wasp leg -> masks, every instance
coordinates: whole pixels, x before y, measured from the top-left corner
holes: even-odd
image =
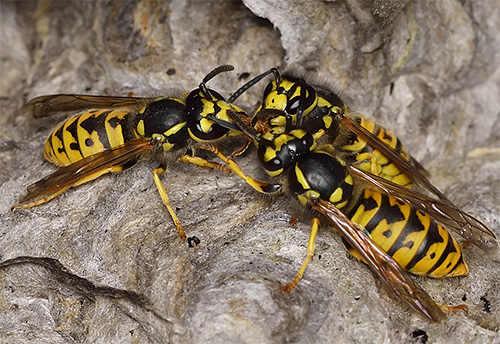
[[[44,197],[28,203],[22,203],[14,205],[11,208],[12,210],[17,209],[27,209],[41,205],[46,203],[58,196],[69,188],[78,186],[96,179],[105,174],[109,173],[113,173],[120,172],[130,167],[127,163],[123,165],[118,165],[114,166],[98,171],[80,179],[73,184],[69,184],[64,186],[61,185],[54,189],[54,191],[46,193]],[[132,165],[136,163],[134,162]]]
[[[177,217],[173,209],[170,205],[170,202],[164,187],[161,181],[160,182],[159,174],[163,173],[166,171],[161,167],[152,171],[153,175],[154,181],[156,185],[163,202],[167,209],[176,227],[181,240],[186,241],[186,235],[181,225],[180,221]]]
[[[231,159],[242,154],[247,150],[250,145],[252,141],[248,138],[247,138],[244,144],[237,150],[233,152],[230,156]]]
[[[407,188],[412,189],[413,185],[412,180],[408,178],[408,176],[403,173],[393,164],[384,157],[382,156],[378,158],[373,152],[366,152],[357,154],[356,158],[357,162],[354,166],[390,181]]]
[[[222,171],[228,173],[226,174],[231,174],[231,169],[219,163],[209,161],[200,157],[193,156],[187,155],[185,155],[180,158],[180,161],[193,164],[201,168],[210,168]]]
[[[462,304],[454,306],[447,306],[438,304],[439,309],[440,308],[445,312],[451,313],[452,312],[462,311],[466,313],[468,312],[468,308],[466,305]]]
[[[314,253],[315,240],[320,222],[318,218],[313,218],[311,230],[310,235],[308,241],[308,246],[306,258],[299,271],[291,283],[280,287],[281,290],[286,291],[291,291],[299,282],[302,278],[306,268],[308,264],[312,258]]]
[[[211,152],[218,156],[233,172],[256,190],[262,193],[274,193],[280,190],[281,185],[277,184],[271,184],[253,179],[251,176],[245,175],[239,165],[232,159],[225,156],[218,148],[213,145],[208,144],[200,145],[200,148]]]

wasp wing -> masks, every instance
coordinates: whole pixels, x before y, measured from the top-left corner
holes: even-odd
[[[372,133],[364,128],[352,118],[345,116],[340,119],[342,124],[369,144],[374,149],[378,151],[391,161],[400,171],[422,187],[428,190],[437,196],[438,198],[449,201],[446,196],[437,189],[427,178],[428,172],[413,158],[409,161],[399,154],[394,149],[378,138]],[[416,165],[412,165],[413,162]]]
[[[155,100],[157,98],[128,97],[98,96],[71,94],[59,94],[55,95],[48,95],[36,97],[24,105],[21,111],[25,115],[31,115],[35,118],[39,118],[51,116],[56,114],[77,112],[92,109],[101,109],[125,107],[135,106],[139,108]]]
[[[23,208],[23,204],[35,200],[41,200],[40,204],[55,197],[69,188],[83,182],[94,179],[91,176],[107,170],[115,166],[119,166],[140,153],[154,148],[157,145],[148,138],[140,138],[128,142],[120,146],[92,155],[67,166],[60,168],[50,175],[29,186],[27,195],[20,199],[20,203],[12,207],[15,208]]]
[[[364,229],[351,221],[339,210],[334,205],[327,201],[315,199],[310,201],[311,206],[324,215],[340,232],[344,238],[351,246],[355,250],[359,253],[363,260],[371,269],[385,284],[391,292],[404,302],[411,308],[420,313],[429,319],[437,322],[446,319],[446,315],[441,309],[423,289],[417,285],[408,272],[407,272],[388,254],[369,238]]]
[[[500,251],[499,244],[493,232],[487,228],[484,224],[472,216],[463,211],[447,200],[431,198],[415,191],[407,189],[399,185],[351,165],[347,167],[348,171],[375,187],[379,190],[398,199],[409,203],[421,211],[428,214],[447,228],[456,232],[466,239],[490,254],[495,260],[500,261]]]

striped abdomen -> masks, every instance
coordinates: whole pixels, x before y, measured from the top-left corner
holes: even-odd
[[[442,277],[466,275],[469,271],[463,257],[459,245],[447,230],[433,220],[429,215],[414,209],[408,204],[374,190],[364,190],[360,203],[352,212],[351,220],[363,226],[371,234],[371,239],[390,255],[406,270],[415,274],[438,278]]]
[[[84,158],[104,150],[116,147],[136,137],[133,128],[133,115],[125,109],[104,109],[88,111],[72,117],[63,122],[51,133],[46,142],[45,149],[43,154],[44,158],[58,166],[67,166]]]
[[[351,162],[366,172],[370,172],[383,178],[411,189],[413,186],[411,179],[400,171],[396,166],[381,153],[376,148],[372,147],[352,133],[348,135],[346,143],[341,145],[340,149],[350,153],[355,153],[352,158]],[[360,117],[354,118],[361,126],[369,131],[392,148],[406,160],[410,161],[410,155],[402,143],[397,137],[394,132],[383,127],[370,120]]]

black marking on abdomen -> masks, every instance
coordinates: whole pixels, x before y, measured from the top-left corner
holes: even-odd
[[[421,244],[414,256],[410,261],[405,268],[408,270],[412,269],[420,260],[424,258],[432,245],[435,244],[444,243],[444,239],[439,233],[438,227],[437,223],[431,220],[428,231]],[[435,265],[434,269],[438,267],[442,262],[445,258],[446,254],[443,254],[438,261],[439,265]],[[432,271],[428,271],[429,273]]]
[[[80,123],[80,126],[87,131],[89,136],[94,132],[96,132],[99,140],[102,144],[105,149],[110,149],[111,147],[108,140],[105,126],[105,122],[108,116],[113,110],[109,110],[97,115],[94,115],[89,117]],[[88,145],[89,141],[85,140],[85,145],[88,147],[92,147],[94,143],[93,141],[91,145]]]
[[[442,265],[445,260],[447,259],[448,255],[457,251],[453,243],[453,239],[450,234],[449,236],[448,234],[448,240],[447,245],[441,256],[437,262],[435,264],[428,272],[430,274]],[[449,262],[447,267],[448,269],[451,262]]]
[[[107,120],[107,121],[112,128],[115,129],[121,124],[122,120],[120,118],[116,117],[111,117],[111,118]]]
[[[388,224],[399,222],[405,220],[405,217],[398,206],[399,205],[390,205],[388,197],[385,195],[380,195],[382,196],[381,200],[381,204],[378,210],[366,225],[366,229],[370,232],[381,222],[385,219]]]
[[[413,233],[418,232],[425,231],[425,228],[418,218],[415,210],[411,209],[409,216],[403,229],[396,240],[393,244],[388,250],[387,253],[392,256],[397,252],[400,248],[405,247],[405,242],[408,236]]]
[[[71,150],[78,151],[82,156],[82,153],[78,143],[78,136],[77,132],[78,126],[78,119],[76,119],[69,124],[71,125],[66,126],[66,132],[68,132],[76,142],[71,142],[69,146]]]

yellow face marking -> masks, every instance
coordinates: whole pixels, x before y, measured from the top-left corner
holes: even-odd
[[[282,94],[279,95],[274,91],[269,94],[269,96],[265,99],[263,108],[270,109],[284,110],[286,107],[288,99],[287,99],[286,95]]]
[[[214,123],[214,122],[205,118],[201,119],[199,123],[200,123],[200,127],[201,129],[204,133],[208,133],[211,127]]]
[[[275,158],[276,156],[276,150],[269,146],[267,146],[266,149],[266,151],[263,157],[263,161],[266,162],[267,162]]]
[[[274,143],[276,147],[276,151],[280,151],[281,150],[283,145],[285,145],[294,138],[292,136],[285,134],[281,134],[283,135],[280,135],[274,139]]]
[[[264,139],[269,141],[273,141],[274,137],[273,133],[270,131],[267,132],[260,136]]]
[[[209,114],[214,114],[215,112],[214,106],[215,106],[214,102],[210,100],[208,100],[202,97],[201,100],[201,101],[203,104],[203,110],[201,114],[201,116],[205,117]]]
[[[277,94],[277,86],[275,81],[272,81],[273,86],[271,92],[269,92],[263,102],[262,108],[270,109],[285,110],[288,100],[286,94]],[[293,84],[286,80],[282,80],[279,86],[284,88],[288,91]]]
[[[231,111],[236,112],[229,104],[223,101],[218,101],[217,104],[220,108],[220,111],[215,114],[216,116],[216,118],[223,120],[227,122],[232,122],[232,120],[228,115],[228,111]]]

